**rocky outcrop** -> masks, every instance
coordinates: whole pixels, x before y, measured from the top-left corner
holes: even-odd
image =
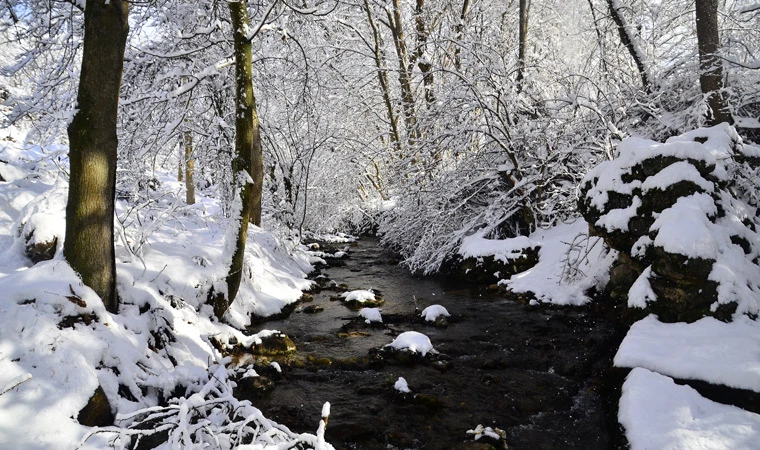
[[[591,234],[603,237],[607,245],[619,251],[621,256],[612,269],[608,290],[611,296],[626,300],[629,306],[646,309],[659,315],[661,320],[691,322],[709,314],[727,321],[735,313],[757,314],[760,306],[760,235],[758,231],[757,207],[746,193],[756,188],[747,164],[760,156],[760,148],[744,144],[731,126],[723,125],[693,131],[661,143],[635,138],[626,139],[618,146],[619,158],[602,163],[587,174],[581,186],[579,209],[588,223]]]

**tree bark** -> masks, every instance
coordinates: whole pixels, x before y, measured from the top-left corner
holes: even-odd
[[[114,216],[117,151],[117,115],[125,46],[129,30],[128,20],[129,4],[123,0],[86,0],[82,62],[77,99],[77,111],[67,130],[70,144],[70,183],[66,214],[66,234],[64,246],[64,255],[74,270],[82,277],[82,281],[100,296],[109,312],[115,313],[119,309],[115,285]]]
[[[368,1],[364,0],[364,7],[367,14],[369,24],[372,30],[374,45],[372,49],[374,54],[374,59],[377,71],[378,79],[387,113],[391,134],[392,148],[398,153],[401,148],[401,141],[397,123],[398,121],[393,106],[391,96],[387,71],[385,67],[385,57],[382,50],[382,44],[381,37],[374,20]]]
[[[456,45],[454,53],[455,67],[458,72],[461,71],[461,58],[460,56],[462,43],[464,32],[464,24],[469,10],[470,0],[464,0],[463,3],[459,21],[455,27],[456,31]]]
[[[256,202],[254,198],[256,191],[255,179],[251,176],[255,165],[254,154],[261,151],[258,117],[253,89],[251,44],[245,33],[249,26],[249,22],[246,1],[228,2],[233,30],[236,78],[235,151],[232,161],[235,187],[239,192],[239,202],[240,208],[235,247],[226,281],[227,293],[215,293],[212,298],[215,315],[220,321],[238,293],[243,273],[248,227]],[[259,206],[261,194],[261,177],[258,186]],[[263,176],[263,166],[259,168]],[[260,224],[260,205],[258,220]]]
[[[651,84],[645,64],[643,60],[643,55],[638,51],[634,41],[635,37],[631,35],[631,30],[621,11],[622,7],[618,4],[617,0],[607,0],[610,14],[618,29],[621,42],[626,48],[634,61],[640,76],[643,88],[648,95],[651,91]]]
[[[415,59],[419,68],[423,75],[423,83],[425,91],[425,98],[427,106],[430,107],[435,103],[434,88],[434,75],[432,71],[432,64],[427,53],[427,46],[428,32],[423,13],[424,4],[424,0],[416,0],[415,15],[417,46]]]
[[[192,142],[192,135],[190,131],[183,131],[184,155],[184,164],[180,164],[180,174],[182,174],[182,168],[184,165],[184,178],[186,189],[186,205],[194,205],[196,201],[195,196],[194,173],[194,160],[192,156],[193,145]],[[179,181],[183,181],[183,177],[179,177]]]
[[[524,75],[526,64],[527,37],[528,27],[529,8],[530,4],[529,0],[519,0],[519,21],[518,54],[518,68],[516,77],[517,91],[518,93],[522,91]]]
[[[411,83],[411,69],[414,65],[409,63],[409,55],[407,49],[400,8],[399,4],[399,0],[392,0],[393,7],[386,9],[387,16],[393,38],[399,65],[399,82],[402,94],[402,106],[407,134],[407,140],[411,148],[415,146],[418,140],[417,119],[415,109],[415,103]]]
[[[716,125],[723,122],[734,123],[723,90],[722,62],[718,55],[719,41],[719,33],[717,17],[718,0],[696,0],[696,22],[700,67],[700,86],[709,108],[707,119],[708,125]]]

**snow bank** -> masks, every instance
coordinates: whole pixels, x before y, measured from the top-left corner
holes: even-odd
[[[539,262],[532,268],[498,283],[515,292],[522,293],[533,292],[538,300],[544,302],[565,305],[581,305],[591,300],[585,292],[596,287],[603,287],[608,279],[609,268],[616,258],[617,252],[608,250],[600,238],[587,236],[588,226],[582,219],[569,224],[560,224],[549,229],[536,231],[530,237],[531,242],[536,242],[542,247],[539,251]]]
[[[651,315],[633,325],[624,339],[614,359],[614,364],[619,367],[643,367],[675,378],[704,380],[711,383],[760,392],[760,323],[745,317],[738,317],[731,323],[725,323],[712,318],[705,318],[691,324],[681,323],[661,323],[655,316]]]
[[[635,368],[628,376],[623,386],[619,407],[618,419],[625,429],[625,433],[632,450],[691,450],[695,449],[712,450],[748,450],[757,449],[760,441],[760,415],[747,412],[739,408],[714,402],[702,397],[690,387],[677,385],[669,378],[642,368]]]
[[[540,245],[538,242],[534,241],[527,237],[523,236],[500,240],[486,239],[476,234],[463,238],[459,250],[459,254],[464,258],[479,258],[487,256],[493,256],[495,260],[507,263],[512,260],[521,256],[524,248],[534,248]]]
[[[430,340],[427,336],[421,333],[413,331],[408,331],[400,334],[389,344],[385,347],[391,347],[400,350],[409,351],[413,353],[420,353],[423,357],[429,352],[435,352]]]

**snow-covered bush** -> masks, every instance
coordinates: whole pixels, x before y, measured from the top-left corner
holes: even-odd
[[[671,138],[662,143],[636,138],[625,139],[619,146],[619,158],[601,164],[587,174],[581,188],[580,208],[593,234],[602,235],[609,246],[626,255],[626,265],[635,267],[638,277],[628,288],[628,306],[653,309],[664,320],[695,320],[708,313],[726,319],[733,314],[758,314],[760,310],[760,225],[748,186],[757,186],[757,168],[753,169],[746,164],[760,161],[760,147],[744,144],[733,128],[724,124],[711,128],[703,128]]]

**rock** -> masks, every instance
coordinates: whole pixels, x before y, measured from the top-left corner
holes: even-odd
[[[262,356],[285,356],[293,354],[296,352],[296,347],[292,340],[286,335],[282,333],[278,333],[261,338],[262,343],[253,345],[251,350],[252,354]]]
[[[78,414],[77,419],[80,424],[92,427],[113,425],[114,418],[109,401],[105,394],[103,388],[99,385],[86,405]]]
[[[320,305],[310,305],[302,309],[303,314],[304,313],[311,314],[322,312],[324,311],[324,307]]]
[[[480,283],[492,283],[501,279],[507,278],[515,274],[520,273],[533,267],[538,263],[538,254],[541,247],[537,246],[533,248],[524,248],[521,255],[513,259],[509,259],[505,262],[494,258],[494,256],[486,256],[478,258],[462,258],[458,255],[451,259],[445,262],[442,268],[442,272],[464,280]]]
[[[58,240],[57,236],[52,241],[40,242],[33,242],[33,234],[26,236],[26,244],[25,249],[27,257],[35,264],[43,261],[52,260],[56,251]]]
[[[271,392],[275,388],[275,383],[269,378],[262,376],[252,376],[234,380],[237,386],[233,390],[235,397],[238,398],[250,400],[258,398]]]

